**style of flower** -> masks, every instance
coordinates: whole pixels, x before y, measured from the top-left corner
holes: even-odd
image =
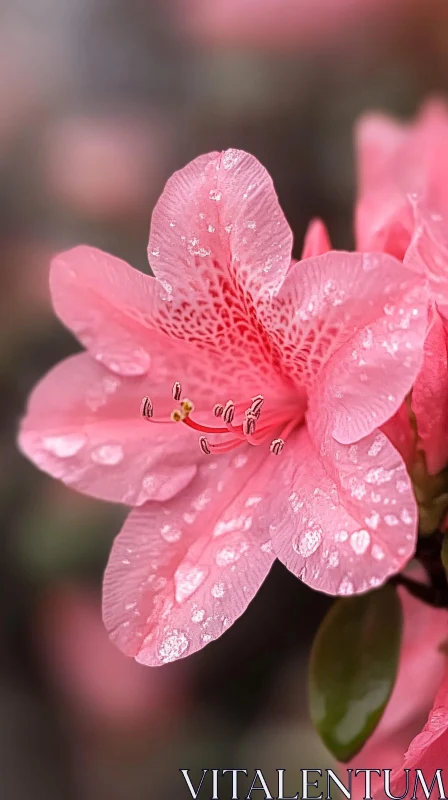
[[[124,652],[145,664],[156,665],[190,654],[221,634],[241,615],[278,557],[308,585],[331,594],[360,593],[379,585],[408,562],[415,548],[417,509],[403,459],[379,428],[399,409],[419,370],[426,325],[425,281],[389,254],[330,252],[323,227],[315,222],[305,243],[305,260],[291,261],[292,237],[267,172],[251,155],[235,150],[201,156],[171,178],[153,212],[148,256],[155,278],[141,274],[113,256],[82,246],[56,257],[50,273],[54,310],[88,350],[55,367],[34,390],[20,433],[20,448],[41,468],[83,492],[135,506],[115,542],[104,580],[104,621],[113,639]]]

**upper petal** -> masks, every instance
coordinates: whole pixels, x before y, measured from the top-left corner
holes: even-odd
[[[423,280],[389,255],[333,252],[295,264],[289,272],[281,289],[265,311],[264,323],[279,350],[285,374],[299,386],[308,386],[311,393],[318,391],[334,436],[342,442],[350,442],[365,436],[393,415],[410,389],[421,364],[423,343],[426,326],[426,294]]]
[[[134,269],[121,260],[92,247],[80,246],[56,256],[51,263],[50,285],[54,309],[62,321],[78,338],[97,360],[118,374],[132,376],[145,374],[149,370],[151,359],[151,341],[154,336],[154,308],[160,288],[154,279]]]
[[[310,222],[306,232],[302,254],[302,261],[310,257],[324,254],[331,250],[331,244],[328,232],[324,223],[319,219],[314,219]]]
[[[413,554],[415,546],[417,513],[410,483],[402,460],[383,434],[372,435],[352,447],[339,445],[332,440],[326,442],[326,452],[314,445],[306,429],[302,429],[287,440],[278,471],[278,485],[286,487],[276,498],[271,528],[275,552],[288,567],[311,587],[330,594],[344,594],[361,593],[381,584],[391,575],[399,571]]]
[[[279,285],[287,271],[291,258],[292,234],[278,202],[271,178],[263,166],[251,155],[239,150],[228,150],[222,153],[211,153],[197,158],[170,178],[153,212],[148,252],[150,264],[157,278],[181,293],[191,293],[208,296],[215,285],[218,292],[217,300],[224,294],[234,294],[239,290],[255,296],[260,292],[267,293]]]
[[[266,576],[274,560],[264,519],[266,505],[265,486],[274,464],[260,449],[247,446],[235,454],[221,455],[215,460],[204,458],[195,479],[186,490],[164,507],[152,503],[132,512],[114,544],[105,576],[103,606],[105,624],[114,642],[127,654],[148,665],[157,665],[191,654],[222,634],[243,612]]]

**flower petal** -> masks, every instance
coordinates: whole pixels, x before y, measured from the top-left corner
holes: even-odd
[[[357,247],[361,250],[372,249],[385,250],[401,259],[406,251],[413,228],[413,217],[408,195],[419,196],[428,206],[448,216],[448,150],[447,146],[448,122],[448,107],[441,101],[431,101],[424,106],[414,122],[403,124],[382,115],[369,115],[360,120],[357,130],[357,149],[359,196],[356,214]]]
[[[54,309],[63,323],[72,331],[95,358],[116,373],[126,376],[134,376],[146,374],[150,366],[151,341],[156,334],[151,331],[155,327],[151,319],[151,311],[157,301],[157,293],[161,288],[154,279],[134,269],[121,260],[92,247],[80,246],[60,254],[53,259],[50,275],[50,285]]]
[[[219,636],[241,615],[265,578],[274,560],[264,521],[265,485],[274,466],[273,460],[259,449],[247,446],[236,453],[205,458],[195,479],[185,491],[164,507],[152,503],[132,512],[114,544],[105,576],[103,608],[105,624],[114,642],[127,654],[148,665],[158,665],[192,653]]]
[[[446,756],[448,748],[448,669],[445,669],[445,674],[435,700],[427,722],[423,729],[412,742],[405,756],[403,764],[391,774],[391,793],[396,797],[406,792],[404,770],[409,769],[413,777],[415,770],[419,769],[430,786],[436,771],[446,765]],[[423,796],[423,790],[417,797]],[[411,787],[413,782],[411,777]]]
[[[423,279],[386,254],[330,253],[295,264],[274,300],[265,310],[264,323],[281,354],[284,372],[300,386],[306,385],[311,392],[319,390],[322,407],[326,409],[333,434],[339,441],[349,443],[367,435],[393,415],[410,389],[420,367],[426,326],[426,297]]]
[[[254,296],[261,292],[265,294],[279,285],[287,271],[291,260],[292,234],[278,202],[271,178],[263,166],[251,155],[239,150],[228,150],[222,153],[211,153],[197,158],[170,178],[153,212],[148,252],[150,264],[157,278],[180,294],[191,292],[209,299],[212,287],[216,287],[215,301],[235,303],[234,295],[249,292]]]
[[[448,636],[448,615],[445,609],[435,609],[411,596],[405,589],[399,588],[404,614],[404,626],[398,675],[393,692],[380,723],[352,766],[362,763],[364,768],[376,768],[380,763],[392,769],[402,766],[403,756],[413,735],[419,731],[423,722],[431,708],[434,698],[434,687],[439,684],[443,676],[446,658],[439,648]],[[409,688],[411,685],[415,690],[410,698]],[[415,569],[410,576],[414,577]]]
[[[412,395],[412,406],[416,417],[418,430],[426,456],[427,467],[430,474],[436,474],[442,470],[448,462],[448,333],[446,324],[435,307],[431,310],[431,320],[424,346],[424,359],[422,367],[415,382]]]
[[[319,219],[315,219],[310,222],[306,232],[302,254],[302,260],[315,256],[321,255],[328,252],[332,249],[328,232],[324,223]]]
[[[332,595],[361,593],[381,584],[391,575],[399,571],[412,556],[415,546],[417,512],[409,479],[401,459],[383,434],[371,435],[355,446],[340,445],[330,438],[318,449],[314,446],[307,430],[303,427],[287,441],[278,470],[278,485],[288,487],[277,499],[270,529],[276,554],[290,570],[311,587]]]
[[[194,431],[169,421],[169,414],[173,406],[170,377],[167,373],[166,355],[156,354],[153,360],[151,389],[156,412],[167,416],[167,425],[152,424],[142,419],[139,411],[141,399],[148,391],[148,381],[144,378],[120,378],[83,353],[65,360],[54,368],[38,383],[31,396],[26,417],[22,422],[19,440],[22,451],[43,470],[82,492],[107,500],[139,505],[151,499],[168,500],[190,482],[196,473],[196,463],[202,459]],[[186,378],[185,372],[190,370],[190,382],[186,381],[186,387],[194,388],[194,363],[183,360],[174,374],[181,379]],[[176,365],[174,354],[170,363]]]
[[[427,276],[432,297],[444,310],[446,316],[448,312],[448,219],[437,213],[431,211],[420,203],[414,203],[415,225],[411,242],[405,255],[404,262],[406,266]]]

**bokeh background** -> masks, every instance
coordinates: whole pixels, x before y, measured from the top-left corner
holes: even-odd
[[[118,532],[126,510],[81,497],[39,473],[16,451],[15,434],[31,386],[50,366],[79,347],[52,314],[48,289],[48,263],[53,252],[83,242],[106,249],[147,272],[146,247],[151,210],[169,174],[202,152],[236,146],[254,153],[271,171],[284,210],[293,229],[298,257],[307,221],[317,214],[326,220],[335,246],[351,248],[355,177],[352,129],[358,114],[375,107],[408,117],[425,97],[448,92],[448,0],[0,0],[0,793],[5,800],[169,800],[190,796],[178,770],[188,766],[196,776],[203,767],[259,767],[269,776],[277,768],[286,768],[293,787],[301,767],[333,766],[311,730],[306,704],[306,669],[310,643],[329,600],[308,590],[278,564],[244,617],[219,640],[185,661],[156,669],[144,668],[125,658],[109,643],[100,618],[100,582],[113,536]]]

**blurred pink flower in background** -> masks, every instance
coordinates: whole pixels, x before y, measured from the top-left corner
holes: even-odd
[[[53,122],[49,127],[44,138],[43,171],[48,190],[57,202],[62,204],[72,211],[98,219],[133,214],[146,215],[154,198],[155,185],[161,180],[168,148],[167,135],[161,119],[116,114],[72,115]]]
[[[319,49],[327,46],[334,47],[349,37],[352,32],[359,35],[360,29],[377,21],[379,25],[391,24],[394,18],[398,18],[413,5],[413,0],[191,0],[187,2],[180,3],[182,28],[190,31],[195,40],[209,46],[229,47],[238,46],[272,49],[298,45],[305,49]]]
[[[411,768],[411,794],[415,777],[414,768],[421,768],[431,782],[435,769],[446,766],[448,727],[447,658],[442,646],[446,647],[448,634],[448,612],[444,609],[434,609],[409,595],[406,590],[399,589],[404,613],[404,626],[402,647],[397,681],[385,712],[375,732],[351,765],[356,770],[361,764],[364,769],[385,768],[393,770],[391,777],[391,792],[398,797],[405,792],[403,768]],[[375,785],[381,786],[383,779],[373,777],[374,796],[383,797],[382,790],[376,794]],[[437,688],[441,685],[439,694],[435,699]]]
[[[34,391],[20,434],[21,449],[42,469],[89,494],[142,507],[132,512],[114,546],[104,583],[105,624],[119,647],[145,664],[160,664],[191,653],[218,636],[244,611],[277,556],[309,585],[332,594],[360,593],[383,582],[405,564],[414,552],[417,515],[411,485],[402,460],[378,428],[397,410],[419,370],[427,310],[423,281],[388,255],[331,252],[291,264],[292,236],[266,170],[249,154],[231,150],[200,157],[172,177],[153,213],[148,253],[156,278],[143,275],[117,259],[92,248],[77,248],[54,259],[50,285],[55,310],[89,350],[56,366]],[[328,244],[322,224],[314,223],[307,238],[306,250],[316,252]],[[190,400],[182,401],[176,425],[170,419],[173,402],[181,399],[181,385],[196,406],[194,421]],[[140,398],[149,391],[152,397],[143,404],[146,425],[137,412]]]
[[[52,586],[39,608],[35,628],[36,642],[48,677],[54,684],[74,715],[88,724],[119,728],[146,725],[156,718],[159,734],[163,725],[171,716],[184,713],[186,700],[185,689],[185,670],[175,675],[164,670],[149,671],[134,661],[127,658],[112,645],[101,620],[101,599],[99,593],[82,587],[63,584]]]
[[[433,101],[424,106],[415,122],[404,124],[382,115],[369,114],[360,121],[357,132],[359,192],[356,214],[356,231],[357,247],[376,249],[391,253],[404,261],[405,265],[428,278],[431,296],[423,365],[413,388],[412,407],[428,471],[433,475],[442,470],[448,458],[448,156],[448,107],[441,102]],[[411,467],[418,457],[415,439],[407,409],[403,409],[386,430]]]

